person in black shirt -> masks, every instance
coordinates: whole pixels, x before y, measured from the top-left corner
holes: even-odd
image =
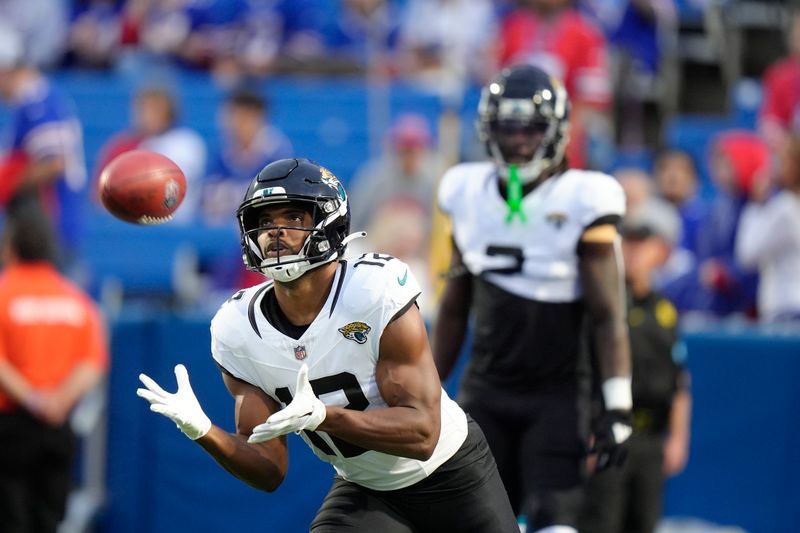
[[[674,306],[652,287],[652,278],[657,269],[665,263],[678,236],[680,223],[676,213],[666,204],[651,200],[627,218],[622,227],[623,253],[628,291],[628,318],[630,347],[633,360],[632,384],[633,402],[633,434],[627,442],[627,458],[620,468],[595,473],[588,482],[579,529],[582,533],[653,533],[662,511],[663,483],[665,476],[677,474],[685,466],[688,454],[690,409],[691,401],[687,371],[676,360],[679,349],[678,316]]]

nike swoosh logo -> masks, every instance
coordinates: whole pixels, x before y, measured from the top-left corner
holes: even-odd
[[[408,270],[406,270],[403,277],[402,278],[398,277],[397,280],[400,286],[404,286],[407,280],[408,274]]]

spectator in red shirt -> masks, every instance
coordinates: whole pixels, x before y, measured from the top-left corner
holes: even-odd
[[[512,11],[502,19],[499,58],[501,66],[525,63],[538,66],[564,82],[572,103],[570,141],[567,151],[571,166],[577,168],[603,166],[603,152],[590,152],[590,146],[606,146],[612,136],[609,114],[612,98],[607,43],[601,31],[578,11],[572,0],[521,0],[518,8]]]
[[[792,17],[788,43],[789,54],[769,67],[763,76],[763,98],[758,121],[759,132],[773,151],[777,151],[791,130],[797,130],[800,126],[800,12],[795,12]]]

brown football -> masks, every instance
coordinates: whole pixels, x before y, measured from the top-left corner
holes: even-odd
[[[98,183],[98,195],[104,207],[114,216],[127,222],[146,225],[160,224],[171,220],[173,212],[179,207],[185,196],[187,184],[184,174],[172,160],[160,154],[144,150],[133,150],[121,154],[108,163],[102,171]]]

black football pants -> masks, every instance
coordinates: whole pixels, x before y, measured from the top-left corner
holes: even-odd
[[[461,533],[519,533],[518,525],[484,436],[477,424],[470,420],[468,437],[457,453],[425,479],[409,487],[392,491],[374,491],[337,477],[311,526],[312,533],[354,532],[373,533],[438,533],[454,531]]]
[[[0,528],[5,533],[54,533],[64,516],[66,502],[71,483],[71,470],[74,447],[74,437],[67,424],[58,428],[51,427],[35,419],[26,412],[19,411],[10,413],[0,413]]]

